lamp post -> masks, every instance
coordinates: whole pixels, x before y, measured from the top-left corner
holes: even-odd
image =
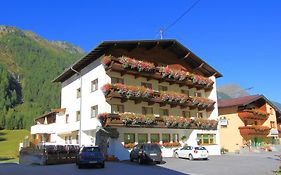
[[[81,72],[79,72],[76,70],[71,66],[71,70],[78,74],[80,81],[80,116],[79,131],[79,145],[81,148],[82,144],[81,141],[82,143],[82,77]]]

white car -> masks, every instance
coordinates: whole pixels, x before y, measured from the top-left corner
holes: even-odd
[[[199,159],[208,160],[208,156],[209,154],[206,148],[205,147],[197,146],[194,147],[190,146],[186,146],[177,150],[175,150],[174,154],[176,158],[188,158],[190,160]]]

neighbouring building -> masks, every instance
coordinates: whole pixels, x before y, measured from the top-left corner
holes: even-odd
[[[106,154],[115,156],[122,160],[129,158],[129,150],[137,143],[160,143],[163,147],[163,156],[173,156],[173,147],[177,147],[181,144],[196,145],[205,145],[211,155],[220,155],[220,141],[217,126],[218,112],[216,86],[216,79],[222,75],[184,46],[175,40],[136,40],[134,41],[105,41],[98,45],[95,49],[72,65],[53,81],[61,83],[61,109],[57,109],[36,119],[37,124],[31,127],[31,132],[35,138],[45,141],[60,143],[76,143],[82,145],[96,144],[106,149]]]
[[[278,129],[277,120],[280,120],[281,111],[271,102],[263,95],[255,95],[225,100],[218,100],[219,110],[219,115],[220,135],[221,147],[227,149],[231,152],[236,152],[240,151],[245,148],[247,151],[250,146],[253,148],[257,147],[259,148],[263,147],[268,144],[275,144],[280,142],[279,138],[280,134],[280,128],[278,137]]]

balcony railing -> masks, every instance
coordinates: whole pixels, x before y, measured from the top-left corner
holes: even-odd
[[[253,125],[251,126],[247,126],[239,127],[240,134],[243,136],[267,136],[270,132],[270,128],[266,126],[257,125]]]
[[[181,86],[195,87],[195,88],[199,89],[212,90],[214,82],[210,79],[206,77],[192,73],[182,70],[175,69],[168,66],[163,67],[159,66],[155,66],[154,64],[149,62],[141,61],[131,58],[125,57],[121,57],[117,58],[110,56],[103,56],[102,63],[107,70],[113,70],[121,73],[121,75],[128,74],[134,75],[136,78],[140,76],[147,78],[148,80],[155,79],[161,82],[165,81],[171,84],[178,84]]]
[[[264,120],[264,121],[268,119],[269,115],[268,113],[262,111],[256,110],[251,110],[253,109],[249,110],[248,109],[238,112],[239,117],[243,120],[248,119],[260,120]]]
[[[171,116],[157,117],[153,115],[146,115],[131,113],[122,113],[116,114],[106,113],[102,113],[104,114],[99,114],[99,116],[98,117],[104,127],[108,126],[131,127],[137,127],[158,128],[164,128],[185,129],[193,129],[212,130],[216,130],[217,128],[217,123],[219,123],[215,120],[210,120],[206,119],[198,118],[193,119],[175,116]]]
[[[171,107],[174,107],[179,106],[185,108],[183,107],[197,108],[201,110],[205,109],[210,110],[212,109],[215,103],[215,101],[206,98],[198,97],[191,97],[181,93],[164,91],[159,92],[148,88],[137,86],[132,86],[121,84],[106,84],[101,88],[106,98],[110,100],[112,98],[119,98],[123,100],[123,102],[127,100],[134,100],[136,104],[142,102],[142,101],[147,102],[148,102],[149,105],[153,105],[155,103],[159,103],[161,107],[162,106],[167,105],[171,105]]]

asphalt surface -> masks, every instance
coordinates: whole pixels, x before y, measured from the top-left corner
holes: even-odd
[[[186,159],[165,158],[163,163],[159,165],[147,164],[143,165],[139,165],[135,162],[133,163],[128,161],[120,162],[106,162],[106,167],[103,169],[97,167],[93,168],[78,169],[75,164],[53,165],[46,166],[34,165],[24,165],[5,163],[0,164],[0,175],[75,175],[138,175],[182,175],[186,174],[197,175],[216,175],[220,174],[235,175],[273,175],[273,172],[277,170],[281,163],[277,152],[272,152],[270,153],[255,153],[239,155],[231,155],[213,156],[207,161],[195,160],[197,161],[190,161]]]

